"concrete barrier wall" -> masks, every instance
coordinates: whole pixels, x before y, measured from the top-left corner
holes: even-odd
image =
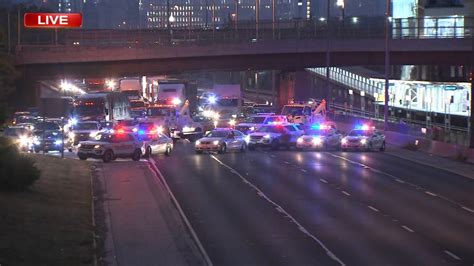
[[[427,153],[442,157],[474,163],[474,150],[465,146],[458,145],[444,142],[427,139],[422,136],[416,136],[390,131],[385,131],[386,143],[398,147]],[[354,124],[346,121],[338,123],[339,129],[344,132],[348,132],[352,129]],[[362,119],[356,119],[359,121]]]

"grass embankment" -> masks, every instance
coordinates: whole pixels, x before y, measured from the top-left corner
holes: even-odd
[[[0,265],[93,265],[93,251],[91,213],[90,163],[71,159],[62,159],[49,156],[35,155],[30,155],[36,162],[37,167],[41,170],[41,177],[27,190],[23,192],[0,192]]]

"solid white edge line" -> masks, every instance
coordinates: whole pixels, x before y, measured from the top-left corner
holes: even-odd
[[[304,169],[300,169],[301,171],[306,173],[307,171]]]
[[[436,197],[437,195],[436,194],[429,191],[425,191],[425,193],[431,196]]]
[[[279,205],[273,201],[256,186],[231,167],[221,161],[213,155],[210,156],[220,164],[228,169],[234,170],[237,176],[241,178],[242,181],[247,182],[249,186],[256,190],[257,192],[261,194],[264,199],[275,207],[280,209],[289,219],[295,223],[298,229],[318,243],[320,247],[324,250],[329,257],[340,264],[341,266],[345,266],[344,262],[341,261],[330,249],[326,247],[322,241],[312,234],[305,228],[292,216],[284,209]]]
[[[320,181],[327,184],[329,182],[327,180],[320,178]]]
[[[341,192],[347,196],[350,196],[351,194],[345,191],[343,191]]]
[[[462,259],[453,253],[447,250],[444,250],[444,254],[445,253],[451,257],[457,260],[461,260]]]
[[[402,225],[402,228],[405,229],[405,230],[411,232],[412,233],[416,232],[414,230],[405,225]]]
[[[160,178],[172,200],[177,208],[188,229],[191,233],[192,237],[193,237],[195,242],[204,258],[207,264],[207,265],[212,266],[213,264],[208,255],[197,235],[195,231],[190,223],[176,198],[168,185],[167,181],[166,180],[161,172],[156,165],[155,160],[151,157],[147,160],[151,163],[150,164],[157,174],[158,177]]]

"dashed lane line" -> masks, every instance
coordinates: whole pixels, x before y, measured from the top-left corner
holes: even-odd
[[[265,194],[255,185],[249,181],[235,170],[231,167],[223,162],[213,155],[211,155],[211,159],[212,158],[224,167],[230,170],[242,180],[252,188],[257,191],[257,193],[276,208],[279,208],[283,214],[291,220],[297,227],[301,231],[312,239],[319,244],[319,245],[326,253],[330,258],[338,263],[342,266],[345,266],[345,263],[334,254],[321,240],[311,233],[305,228],[292,216],[283,208],[271,199]]]
[[[415,231],[409,227],[405,225],[402,225],[402,228],[409,232],[414,233]]]
[[[444,253],[457,260],[461,260],[461,258],[453,253],[447,250],[444,250]]]
[[[379,212],[380,211],[376,208],[372,206],[368,205],[368,208],[375,212]]]

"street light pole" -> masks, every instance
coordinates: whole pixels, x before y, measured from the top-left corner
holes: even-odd
[[[384,96],[385,94],[384,101],[384,131],[388,130],[388,113],[389,109],[388,105],[389,99],[389,88],[390,66],[390,54],[389,50],[390,48],[389,43],[390,31],[390,27],[391,19],[390,21],[391,5],[391,0],[386,0],[386,4],[385,25],[385,87]]]
[[[275,40],[275,30],[276,24],[275,26],[276,20],[275,22],[276,17],[275,2],[275,0],[272,0],[272,39]]]
[[[326,47],[326,79],[327,99],[326,103],[327,101],[326,109],[329,111],[331,107],[330,106],[332,102],[332,95],[330,85],[330,0],[327,0],[327,26]]]
[[[342,21],[342,31],[344,35],[345,18],[345,1],[343,0],[337,0],[336,5],[341,9]]]
[[[256,41],[258,41],[259,37],[259,12],[260,0],[255,0],[255,8],[256,26],[255,24],[256,28]]]
[[[10,26],[11,28],[10,13],[10,9],[8,9],[7,16],[8,31],[7,36],[8,34],[8,54],[11,54],[11,30]]]

